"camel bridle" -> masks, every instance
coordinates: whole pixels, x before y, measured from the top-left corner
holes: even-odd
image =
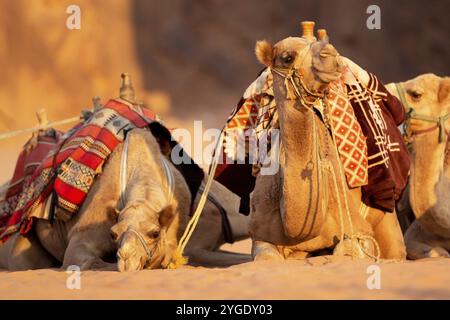
[[[444,140],[444,135],[448,135],[450,133],[446,128],[446,121],[450,119],[450,113],[448,112],[442,116],[433,116],[421,114],[417,113],[409,104],[406,98],[405,90],[400,83],[394,83],[401,102],[402,103],[406,113],[404,125],[404,132],[403,136],[406,144],[409,145],[412,143],[414,136],[419,136],[433,131],[438,130],[438,141],[440,145]],[[434,123],[435,125],[425,129],[413,130],[411,127],[411,120],[416,120],[430,123]]]

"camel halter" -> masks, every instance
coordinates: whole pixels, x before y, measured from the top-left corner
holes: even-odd
[[[126,134],[124,141],[124,145],[121,157],[120,172],[119,176],[120,180],[120,196],[119,200],[120,208],[124,209],[126,204],[125,200],[125,196],[127,180],[128,149],[129,145],[129,140]],[[166,201],[169,203],[172,201],[174,192],[174,177],[169,165],[168,161],[161,153],[161,159],[162,161],[164,174],[166,179],[168,196]],[[128,232],[133,233],[138,239],[143,248],[146,253],[147,258],[146,263],[150,261],[157,247],[156,243],[151,250],[143,235],[137,230],[136,230],[130,225],[124,234],[124,235]],[[119,246],[121,246],[124,238],[124,236],[122,235]]]
[[[335,190],[339,213],[339,221],[341,234],[340,241],[344,246],[344,241],[348,239],[351,241],[351,256],[355,257],[355,244],[359,247],[362,253],[372,259],[379,260],[381,253],[379,246],[375,238],[369,235],[357,233],[354,232],[351,214],[347,196],[345,183],[346,179],[341,165],[339,168],[341,187],[344,192],[341,200],[336,172],[334,167],[329,160],[321,160],[318,142],[318,128],[313,117],[313,143],[316,147],[316,167],[330,172],[333,184]],[[329,118],[325,111],[323,102],[326,98],[326,94],[315,93],[309,90],[303,81],[301,73],[294,67],[295,63],[289,69],[280,68],[272,68],[271,70],[285,79],[285,85],[287,93],[287,97],[289,97],[289,84],[291,84],[294,90],[296,96],[299,100],[301,105],[309,110],[315,115],[317,110],[322,116],[322,121],[327,128],[331,128],[329,122]],[[363,244],[365,240],[372,242],[376,253],[372,254],[365,249]],[[311,45],[309,43],[299,54],[302,58],[300,65],[302,65],[305,57],[309,50]],[[342,201],[345,208],[345,215],[347,219],[349,228],[349,234],[345,233],[344,215]],[[336,140],[332,132],[330,132],[334,147],[337,154],[339,154]],[[304,97],[309,95],[315,98],[313,102],[307,101]],[[364,212],[365,206],[361,201],[360,216]],[[296,84],[295,77],[299,80],[300,87]],[[322,203],[322,207],[325,208],[325,203]],[[319,173],[319,181],[321,174]]]
[[[288,98],[289,96],[289,83],[292,87],[294,89],[295,95],[300,101],[303,106],[312,111],[313,111],[315,101],[311,102],[306,100],[304,96],[311,96],[317,99],[323,99],[326,95],[313,92],[309,90],[303,80],[303,77],[299,69],[295,67],[295,60],[289,68],[270,68],[271,70],[285,79],[285,85]],[[311,48],[311,43],[308,43],[300,52],[296,60],[300,59],[300,68],[303,64],[306,56]],[[299,79],[298,80],[300,87],[296,83],[295,79]]]
[[[405,129],[404,136],[406,144],[411,144],[414,136],[418,136],[427,133],[431,132],[437,129],[439,130],[438,135],[438,141],[440,145],[443,141],[443,137],[447,132],[445,125],[446,121],[450,118],[450,114],[448,111],[445,115],[436,117],[437,116],[432,116],[420,114],[416,113],[414,109],[409,105],[406,98],[405,91],[402,87],[400,83],[395,83],[396,89],[399,96],[400,100],[403,105],[405,109],[406,115],[404,126]],[[431,123],[435,123],[436,125],[426,129],[414,130],[411,129],[411,120],[417,120]]]

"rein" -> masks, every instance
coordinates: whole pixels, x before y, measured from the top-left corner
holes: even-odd
[[[431,132],[437,129],[439,130],[438,135],[438,140],[439,144],[443,142],[443,135],[448,132],[445,127],[445,122],[450,118],[450,114],[448,111],[445,115],[436,117],[437,116],[432,116],[421,114],[416,113],[414,109],[408,104],[404,90],[399,83],[395,83],[396,89],[398,93],[400,100],[404,107],[406,112],[406,117],[404,126],[405,130],[404,137],[407,144],[411,144],[413,136],[417,136]],[[436,125],[425,129],[413,130],[411,128],[411,120],[415,120],[432,123]]]

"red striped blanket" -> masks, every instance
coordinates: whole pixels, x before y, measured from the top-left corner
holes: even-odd
[[[6,240],[8,236],[20,230],[24,234],[30,230],[32,221],[30,214],[53,192],[57,200],[56,204],[68,212],[68,216],[57,218],[68,219],[78,211],[84,200],[97,175],[101,172],[103,165],[116,146],[123,141],[126,132],[131,129],[145,127],[156,119],[156,115],[148,109],[134,106],[122,100],[112,99],[107,102],[104,107],[98,110],[86,121],[77,125],[63,135],[51,146],[50,150],[44,148],[44,139],[39,145],[35,152],[41,156],[41,161],[36,161],[22,153],[21,156],[28,159],[19,158],[14,179],[19,182],[21,173],[25,167],[23,163],[27,162],[40,163],[28,178],[23,180],[21,187],[16,184],[12,183],[6,194],[15,195],[16,201],[7,197],[3,202],[7,201],[13,206],[0,206],[0,243]]]

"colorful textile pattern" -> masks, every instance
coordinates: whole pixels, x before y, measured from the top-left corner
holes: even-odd
[[[230,120],[227,124],[226,130],[230,130],[239,129],[243,130],[255,128],[258,116],[258,106],[256,102],[253,98],[250,98],[245,100],[241,107],[236,113]]]
[[[405,113],[401,102],[394,96],[390,94],[374,75],[369,73],[370,79],[366,88],[359,83],[353,84],[347,84],[348,97],[366,138],[368,149],[368,161],[369,183],[361,188],[363,200],[367,205],[387,211],[393,212],[396,202],[400,197],[406,185],[409,173],[410,162],[408,153],[400,132],[397,127],[404,121]]]
[[[354,75],[349,70],[340,81],[331,86],[327,98],[332,130],[338,146],[339,155],[341,160],[349,187],[362,187],[362,201],[369,206],[386,211],[393,212],[395,205],[406,185],[410,164],[408,154],[397,126],[404,121],[404,109],[400,102],[386,90],[373,74],[369,74],[370,81],[367,87],[360,84]],[[249,130],[248,124],[255,125],[255,114],[254,105],[258,110],[258,116],[256,120],[256,130],[269,129],[277,124],[277,116],[272,84],[272,76],[269,69],[265,69],[249,87],[228,120],[234,129],[239,127],[243,130]],[[229,189],[241,197],[241,207],[240,212],[247,214],[249,195],[253,190],[255,179],[252,175],[252,164],[238,164],[227,162],[218,166],[215,178]],[[234,116],[239,113],[241,107],[251,105],[251,112],[243,112],[238,122],[233,121]],[[225,150],[226,155],[232,158],[234,154]],[[251,121],[244,120],[251,115]]]
[[[9,224],[11,216],[17,207],[23,191],[29,186],[33,175],[35,171],[39,166],[42,161],[52,149],[56,147],[60,138],[63,133],[50,129],[45,131],[41,131],[34,136],[26,143],[17,160],[13,176],[7,187],[5,194],[0,200],[0,234],[8,233],[14,229],[15,225],[14,220]],[[35,138],[37,143],[31,147]]]
[[[330,110],[332,131],[338,148],[339,155],[346,178],[349,187],[359,187],[368,184],[368,169],[367,148],[366,139],[356,118],[352,107],[343,90],[332,86],[327,96],[327,100]]]
[[[28,185],[23,189],[15,209],[0,235],[0,241],[6,236],[19,230],[24,234],[31,229],[31,219],[27,219],[29,214],[49,196],[51,192],[57,195],[57,205],[71,214],[65,217],[57,217],[64,220],[70,219],[71,215],[77,212],[84,200],[97,175],[101,172],[104,162],[113,151],[117,145],[123,141],[126,133],[129,129],[146,127],[157,118],[154,113],[144,108],[134,106],[125,101],[117,99],[113,99],[106,102],[105,106],[97,111],[85,122],[77,125],[62,136],[58,145],[50,151],[33,174]]]
[[[224,151],[225,155],[230,159],[236,160],[238,156],[236,152],[236,148],[237,142],[234,138],[233,134],[241,134],[254,129],[255,138],[260,139],[266,134],[270,140],[270,132],[273,127],[272,123],[276,122],[277,117],[275,101],[272,87],[273,79],[270,70],[266,69],[261,74],[247,89],[243,97],[228,119],[225,129],[226,137],[225,135]]]

